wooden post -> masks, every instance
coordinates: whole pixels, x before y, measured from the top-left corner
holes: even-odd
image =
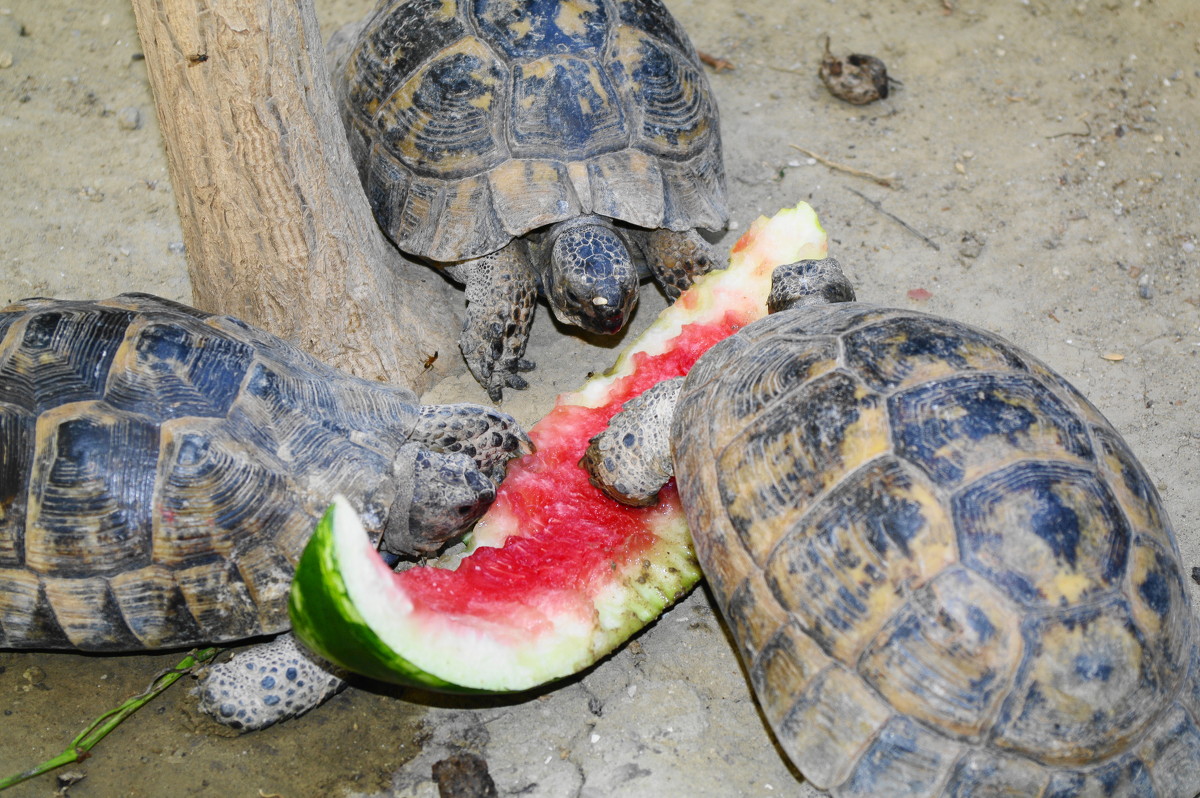
[[[183,228],[194,301],[200,309],[233,315],[287,339],[326,362],[364,377],[402,383],[420,392],[435,372],[445,373],[461,364],[456,343],[459,321],[448,285],[429,269],[402,257],[376,227],[353,166],[336,108],[313,0],[132,0]]]

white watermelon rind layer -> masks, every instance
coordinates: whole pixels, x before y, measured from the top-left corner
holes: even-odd
[[[502,692],[525,690],[583,670],[620,645],[689,591],[701,578],[684,517],[676,502],[664,502],[645,518],[647,527],[657,538],[653,545],[625,563],[613,562],[611,576],[604,583],[531,595],[520,606],[490,607],[485,618],[467,608],[461,613],[415,611],[414,600],[373,549],[354,508],[339,496],[321,520],[298,565],[289,600],[294,632],[311,649],[343,668],[377,679],[445,691]],[[812,209],[803,202],[770,218],[759,218],[734,248],[730,268],[706,275],[631,343],[608,372],[591,379],[579,390],[559,397],[557,404],[597,407],[607,402],[615,382],[633,372],[635,352],[663,353],[686,324],[720,322],[730,311],[745,315],[746,323],[764,315],[771,272],[777,265],[826,255],[825,235]],[[472,547],[502,546],[510,536],[522,535],[515,517],[496,505],[474,528]]]

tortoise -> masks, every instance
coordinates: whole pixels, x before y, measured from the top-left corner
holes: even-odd
[[[372,536],[393,559],[432,551],[467,527],[489,506],[508,459],[531,449],[527,436],[507,414],[477,405],[420,406],[408,389],[353,377],[319,362],[280,339],[231,317],[212,315],[148,294],[125,294],[105,301],[26,300],[0,310],[0,649],[69,649],[98,652],[146,650],[225,642],[284,631],[288,626],[287,596],[294,566],[326,505],[339,493],[353,500]],[[244,653],[213,670],[201,705],[231,725],[253,729],[311,707],[341,683],[304,655],[288,634],[259,654]],[[248,679],[254,695],[229,682]],[[271,674],[279,675],[274,690],[262,689]]]
[[[696,228],[722,229],[728,218],[716,105],[699,59],[684,30],[658,0],[383,0],[367,18],[336,33],[329,44],[336,89],[353,158],[378,224],[402,252],[431,261],[465,288],[468,309],[459,344],[469,369],[496,402],[505,387],[527,387],[519,372],[534,368],[524,355],[539,286],[560,322],[611,335],[623,328],[637,301],[639,276],[650,272],[671,301],[718,260]]]
[[[700,563],[734,638],[765,716],[784,751],[811,784],[839,796],[1011,795],[1064,796],[1103,795],[1192,796],[1200,792],[1200,654],[1173,530],[1152,482],[1111,423],[1053,370],[1000,337],[963,323],[917,312],[859,303],[834,260],[792,263],[774,272],[768,315],[703,354],[687,377],[659,384],[623,409],[590,444],[583,461],[596,484],[617,499],[647,504],[673,472]]]

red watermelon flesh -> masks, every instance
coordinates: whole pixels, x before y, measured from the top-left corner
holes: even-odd
[[[344,667],[379,679],[447,690],[519,691],[584,669],[628,638],[692,588],[700,576],[673,483],[668,485],[653,508],[627,508],[593,489],[578,462],[588,442],[628,400],[664,379],[684,375],[710,346],[763,315],[772,270],[779,264],[825,256],[825,238],[813,211],[804,203],[755,222],[733,248],[729,268],[703,277],[626,348],[611,371],[590,380],[578,391],[560,396],[551,412],[530,430],[536,453],[512,462],[494,504],[473,531],[472,550],[455,569],[422,566],[393,574],[373,551],[353,509],[338,499],[326,514],[300,560],[293,583],[290,609],[296,634],[315,651]]]

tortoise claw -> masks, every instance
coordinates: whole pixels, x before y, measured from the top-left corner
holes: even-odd
[[[486,378],[479,379],[481,383],[485,388],[491,401],[499,404],[503,398],[503,389],[507,387],[517,390],[523,390],[529,387],[528,381],[516,372],[521,371],[528,372],[536,367],[533,362],[522,359],[518,359],[509,364],[493,367],[487,374]]]

